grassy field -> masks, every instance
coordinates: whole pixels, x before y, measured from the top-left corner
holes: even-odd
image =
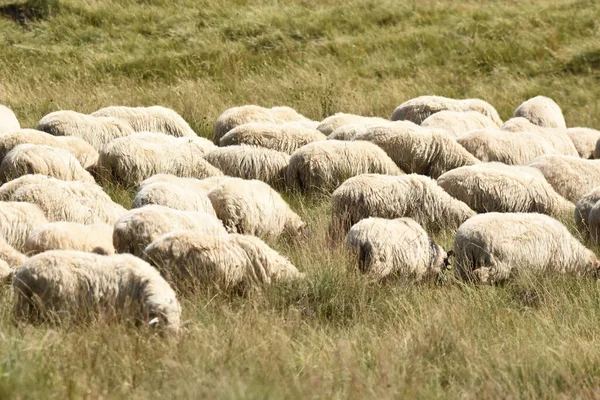
[[[24,127],[32,127],[48,112],[65,108],[87,113],[108,105],[164,105],[178,110],[200,135],[211,137],[215,118],[225,109],[238,104],[289,105],[314,120],[341,111],[388,117],[398,104],[417,95],[435,94],[453,97],[480,97],[494,104],[504,120],[525,99],[542,93],[555,99],[562,106],[568,125],[600,128],[600,2],[590,0],[492,1],[328,1],[91,0],[29,1],[43,6],[23,21],[27,8],[0,0],[0,101],[13,107]],[[340,247],[329,248],[327,230],[330,207],[329,199],[307,199],[286,195],[295,209],[309,222],[313,233],[307,245],[273,243],[308,275],[305,281],[266,290],[263,294],[243,299],[213,292],[182,299],[187,331],[178,342],[158,338],[128,327],[114,325],[18,327],[12,323],[10,288],[0,288],[0,398],[459,398],[600,398],[600,298],[596,281],[568,279],[520,280],[502,287],[476,287],[459,284],[371,284],[353,270],[354,262]],[[111,186],[109,192],[127,205],[131,195]],[[451,247],[451,236],[439,238],[446,248]]]

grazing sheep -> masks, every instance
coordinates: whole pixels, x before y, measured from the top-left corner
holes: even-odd
[[[505,122],[505,124],[500,128],[505,131],[516,132],[526,132],[538,134],[551,143],[558,154],[561,154],[575,156],[579,156],[578,152],[569,136],[564,129],[545,128],[536,125],[524,118],[520,117],[518,118],[513,118]]]
[[[521,117],[525,118],[534,124],[542,127],[566,129],[566,123],[563,115],[560,106],[551,99],[544,96],[536,96],[522,103],[514,112],[514,117]]]
[[[188,123],[174,110],[160,106],[142,107],[110,106],[99,110],[91,114],[93,117],[112,117],[126,122],[137,132],[158,132],[177,137],[197,137],[196,133],[192,130]]]
[[[378,281],[392,276],[408,278],[418,281],[428,276],[441,277],[449,265],[448,257],[445,251],[431,239],[422,227],[411,218],[401,218],[392,220],[379,218],[366,218],[353,225],[348,234],[346,244],[358,253],[360,270]]]
[[[157,270],[144,261],[130,255],[118,255],[104,256],[83,252],[63,250],[54,250],[45,252],[31,258],[21,266],[14,277],[13,284],[15,297],[14,314],[16,318],[35,323],[45,320],[55,321],[64,318],[84,321],[95,315],[104,314],[120,320],[132,319],[137,323],[156,325],[164,332],[177,333],[180,328],[181,308],[174,292]]]
[[[143,207],[130,210],[121,217],[114,226],[113,239],[113,244],[118,254],[127,252],[136,255],[140,255],[146,247],[161,235],[179,229],[186,229],[217,236],[227,234],[222,222],[212,215],[203,212],[175,210],[164,206],[154,205],[148,205]]]
[[[216,215],[210,200],[207,195],[207,190],[195,183],[200,181],[192,178],[178,178],[180,181],[175,180],[171,182],[165,181],[157,181],[153,183],[145,183],[149,180],[144,181],[133,199],[132,208],[138,208],[151,204],[165,206],[173,209],[185,211],[201,211],[212,215]]]
[[[114,202],[96,185],[89,184],[85,185],[70,185],[66,182],[57,181],[20,185],[10,196],[11,201],[32,203],[38,206],[49,221],[54,222],[65,221],[86,224],[94,224],[101,223],[114,224],[126,211],[122,206]]]
[[[498,125],[493,120],[481,113],[474,111],[468,111],[464,112],[456,111],[440,111],[440,112],[433,114],[424,120],[421,124],[422,127],[435,128],[442,128],[448,130],[458,137],[459,136],[473,130],[489,128],[492,129],[497,129]]]
[[[27,256],[17,250],[12,246],[0,235],[0,261],[4,262],[9,266],[11,270],[17,269],[23,263],[27,260]],[[2,279],[3,273],[1,272],[2,268],[0,266],[0,279]]]
[[[202,179],[190,178],[183,178],[167,174],[157,174],[143,181],[139,188],[158,182],[166,182],[175,184],[179,186],[187,187],[191,190],[196,191],[203,191],[207,193],[216,186],[229,179],[232,179],[232,177],[221,175]],[[2,192],[0,187],[0,197]]]
[[[300,147],[312,142],[326,139],[325,135],[315,129],[311,129],[292,123],[281,124],[263,123],[249,123],[235,127],[221,138],[219,144],[220,146],[247,145],[256,146],[291,154]]]
[[[218,218],[222,220],[227,230],[231,233],[251,234],[263,238],[276,238],[282,235],[292,237],[301,236],[306,233],[306,225],[277,192],[264,182],[257,180],[245,180],[237,178],[232,178],[223,182],[208,192],[209,197]]]
[[[419,96],[403,103],[396,108],[393,113],[391,119],[392,121],[403,120],[411,121],[417,124],[420,124],[431,115],[441,111],[448,111],[463,112],[474,111],[479,112],[489,118],[498,126],[502,125],[502,121],[496,109],[490,104],[480,99],[455,99],[438,96]]]
[[[358,140],[372,142],[384,150],[387,154],[403,171],[436,177],[449,170],[462,166],[475,164],[480,162],[462,147],[452,138],[443,132],[424,128],[407,121],[399,121],[383,126],[377,126],[368,128],[362,133],[355,136],[353,140]]]
[[[240,145],[218,148],[207,153],[204,157],[210,164],[222,171],[225,175],[247,179],[256,179],[261,180],[274,187],[281,188],[285,187],[285,175],[291,158],[288,154],[274,150],[252,146]]]
[[[21,144],[44,145],[62,149],[69,151],[79,162],[81,166],[87,169],[95,165],[98,159],[98,152],[88,143],[84,140],[77,137],[72,137],[68,136],[60,137],[54,136],[44,132],[31,129],[22,129],[13,133],[0,136],[0,163],[7,154],[15,147]]]
[[[95,117],[68,110],[63,110],[50,113],[42,118],[38,123],[36,130],[43,131],[55,136],[71,136],[78,137],[86,141],[97,150],[101,149],[103,145],[114,139],[130,135],[136,131],[126,122],[113,117]]]
[[[478,213],[495,212],[526,212],[547,214],[557,218],[562,218],[573,213],[574,205],[559,195],[545,179],[536,171],[526,167],[509,166],[499,163],[484,163],[476,165],[458,168],[447,172],[439,177],[437,181],[438,185],[453,197],[465,203]]]
[[[203,157],[208,152],[214,149],[214,145],[204,138],[196,137],[192,138],[188,137],[177,138],[161,133],[136,133],[127,137],[114,140],[101,149],[98,164],[98,172],[107,179],[114,178],[126,186],[137,186],[144,180],[156,174],[163,173],[184,177],[203,178],[216,175],[222,175],[222,172],[208,163]]]
[[[483,129],[472,131],[457,138],[457,142],[476,158],[484,162],[499,162],[510,165],[522,165],[526,164],[539,156],[549,154],[557,153],[552,144],[541,136],[534,133],[518,132],[507,132],[496,129]]]
[[[227,109],[217,118],[214,129],[215,133],[213,140],[214,144],[219,144],[222,137],[235,127],[249,123],[260,123],[281,124],[286,121],[278,117],[269,109],[255,105],[244,105]]]
[[[0,104],[0,134],[10,133],[21,129],[19,122],[16,116],[12,110],[4,105]]]
[[[95,182],[93,176],[81,166],[79,162],[71,153],[66,150],[49,146],[29,144],[20,144],[12,149],[4,158],[0,164],[0,182],[6,182],[28,174],[41,174],[57,178],[63,180],[89,182]]]
[[[467,279],[475,278],[487,283],[498,283],[508,279],[520,271],[528,270],[530,271],[562,274],[567,273],[581,275],[595,271],[600,265],[596,256],[571,235],[566,227],[556,220],[546,215],[521,213],[489,213],[473,217],[460,226],[456,234],[454,248],[455,264],[462,277]]]
[[[578,202],[576,206],[575,213],[575,221],[578,231],[582,234],[585,239],[589,238],[590,232],[589,217],[592,209],[600,200],[600,186],[597,186],[584,195]],[[594,236],[598,237],[597,232]]]
[[[427,177],[415,174],[396,176],[372,174],[364,174],[349,179],[333,192],[332,199],[332,230],[334,235],[345,234],[352,225],[365,218],[376,217],[391,219],[403,217],[409,217],[413,219],[427,230],[435,232],[450,229],[457,229],[460,224],[476,213],[465,204],[453,198],[437,185],[435,181]]]
[[[3,202],[0,202],[0,237],[4,239],[8,245],[12,247],[19,252],[23,252],[26,240],[31,231],[48,223],[48,221],[40,208],[34,204],[15,202]]]
[[[328,136],[327,135],[327,140],[343,140],[350,141],[356,136],[365,132],[369,128],[379,126],[386,126],[392,123],[389,121],[378,123],[360,123],[346,124],[341,126],[336,129]]]
[[[594,154],[596,146],[597,141],[600,140],[600,131],[588,128],[576,127],[567,129],[567,134],[573,143],[580,157],[586,159],[591,159],[596,158]]]
[[[600,160],[587,160],[579,157],[560,155],[545,155],[537,158],[530,162],[527,166],[540,170],[549,184],[554,188],[554,190],[570,201],[574,203],[578,202],[585,194],[600,184]]]
[[[107,224],[101,224],[85,225],[77,223],[67,222],[52,222],[31,231],[25,243],[25,253],[29,256],[51,250],[75,250],[85,252],[90,252],[105,255],[111,255],[116,252],[112,243],[113,227]]]
[[[327,136],[333,133],[337,129],[342,126],[348,124],[372,124],[389,123],[390,121],[383,118],[377,117],[369,117],[352,114],[342,113],[337,113],[333,115],[326,118],[321,122],[317,128],[322,133]]]
[[[331,192],[345,180],[353,176],[365,173],[375,173],[395,175],[403,174],[403,171],[398,168],[392,159],[378,146],[372,143],[364,141],[346,141],[328,140],[324,141],[314,142],[302,147],[292,154],[286,174],[286,179],[288,184],[304,192],[313,191]]]
[[[257,237],[234,234],[223,236],[211,236],[191,231],[181,230],[162,235],[145,249],[144,258],[158,269],[168,282],[183,292],[188,292],[199,286],[214,286],[222,290],[231,290],[248,291],[261,286],[301,277],[297,269],[286,257],[282,256]]]

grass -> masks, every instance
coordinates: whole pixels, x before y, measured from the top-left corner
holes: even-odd
[[[0,87],[0,103],[11,105],[25,127],[34,127],[42,116],[59,108],[88,112],[110,105],[161,105],[177,109],[199,135],[211,137],[214,120],[225,109],[238,104],[287,105],[316,120],[338,111],[388,117],[398,104],[417,95],[434,94],[460,98],[480,97],[494,104],[504,120],[525,99],[542,93],[555,99],[563,108],[568,125],[600,128],[600,3],[591,0],[491,1],[309,1],[107,0],[27,1],[42,11],[31,18],[17,18],[7,10],[20,9],[22,2],[0,1]],[[309,222],[312,234],[308,244],[272,243],[308,275],[304,282],[276,287],[247,299],[205,292],[182,300],[187,331],[179,342],[163,340],[126,326],[97,323],[86,326],[17,326],[12,323],[10,289],[0,288],[0,398],[448,398],[600,398],[599,298],[596,281],[569,279],[523,279],[502,287],[474,287],[453,283],[445,285],[373,284],[352,270],[355,262],[341,247],[328,247],[329,199],[284,194],[296,210]],[[130,205],[131,193],[106,181],[105,188],[120,204]],[[445,236],[441,242],[448,249],[452,240]]]

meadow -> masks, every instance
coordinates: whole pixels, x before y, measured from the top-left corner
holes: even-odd
[[[70,109],[88,113],[109,105],[162,105],[177,110],[200,136],[211,138],[215,119],[227,108],[241,104],[288,105],[315,121],[339,111],[388,117],[402,101],[427,93],[458,98],[479,97],[493,104],[505,120],[522,101],[541,93],[561,104],[568,126],[600,127],[600,3],[592,0],[456,1],[268,0],[245,1],[179,0],[0,0],[0,103],[12,106],[23,127],[34,127],[42,116],[55,110]],[[557,278],[524,278],[499,287],[481,287],[450,281],[445,284],[371,283],[356,271],[356,263],[342,246],[333,245],[327,233],[331,206],[328,196],[305,197],[292,193],[283,193],[294,209],[308,222],[312,232],[308,243],[271,243],[308,276],[304,281],[268,288],[261,294],[244,297],[211,291],[181,298],[187,329],[179,340],[168,340],[135,328],[98,321],[89,325],[17,326],[12,320],[10,286],[0,288],[0,398],[327,398],[600,398],[600,283],[591,279]],[[104,189],[123,205],[130,206],[132,190],[107,183]],[[447,250],[453,246],[449,231],[437,238]]]

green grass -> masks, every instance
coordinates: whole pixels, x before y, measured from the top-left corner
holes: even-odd
[[[215,118],[227,107],[243,104],[288,105],[317,120],[338,111],[389,117],[398,104],[417,95],[434,94],[460,98],[480,97],[494,104],[504,120],[525,99],[540,94],[552,97],[562,106],[568,125],[600,128],[600,3],[591,0],[491,1],[320,1],[96,0],[28,1],[47,10],[20,22],[0,16],[0,103],[11,105],[25,127],[34,127],[42,116],[59,108],[88,112],[110,105],[162,105],[176,109],[201,136],[211,137]],[[330,247],[327,229],[330,207],[329,199],[285,196],[312,228],[308,244],[272,243],[308,275],[306,281],[272,288],[246,299],[208,292],[182,299],[187,330],[179,342],[157,338],[129,327],[98,323],[87,326],[14,326],[9,288],[0,288],[0,398],[376,398],[600,397],[600,298],[596,281],[569,279],[520,280],[502,287],[476,287],[457,284],[372,284],[353,270],[355,263],[342,247]],[[120,204],[130,205],[131,193],[106,182],[106,189]],[[449,249],[452,238],[444,237],[440,242]]]

